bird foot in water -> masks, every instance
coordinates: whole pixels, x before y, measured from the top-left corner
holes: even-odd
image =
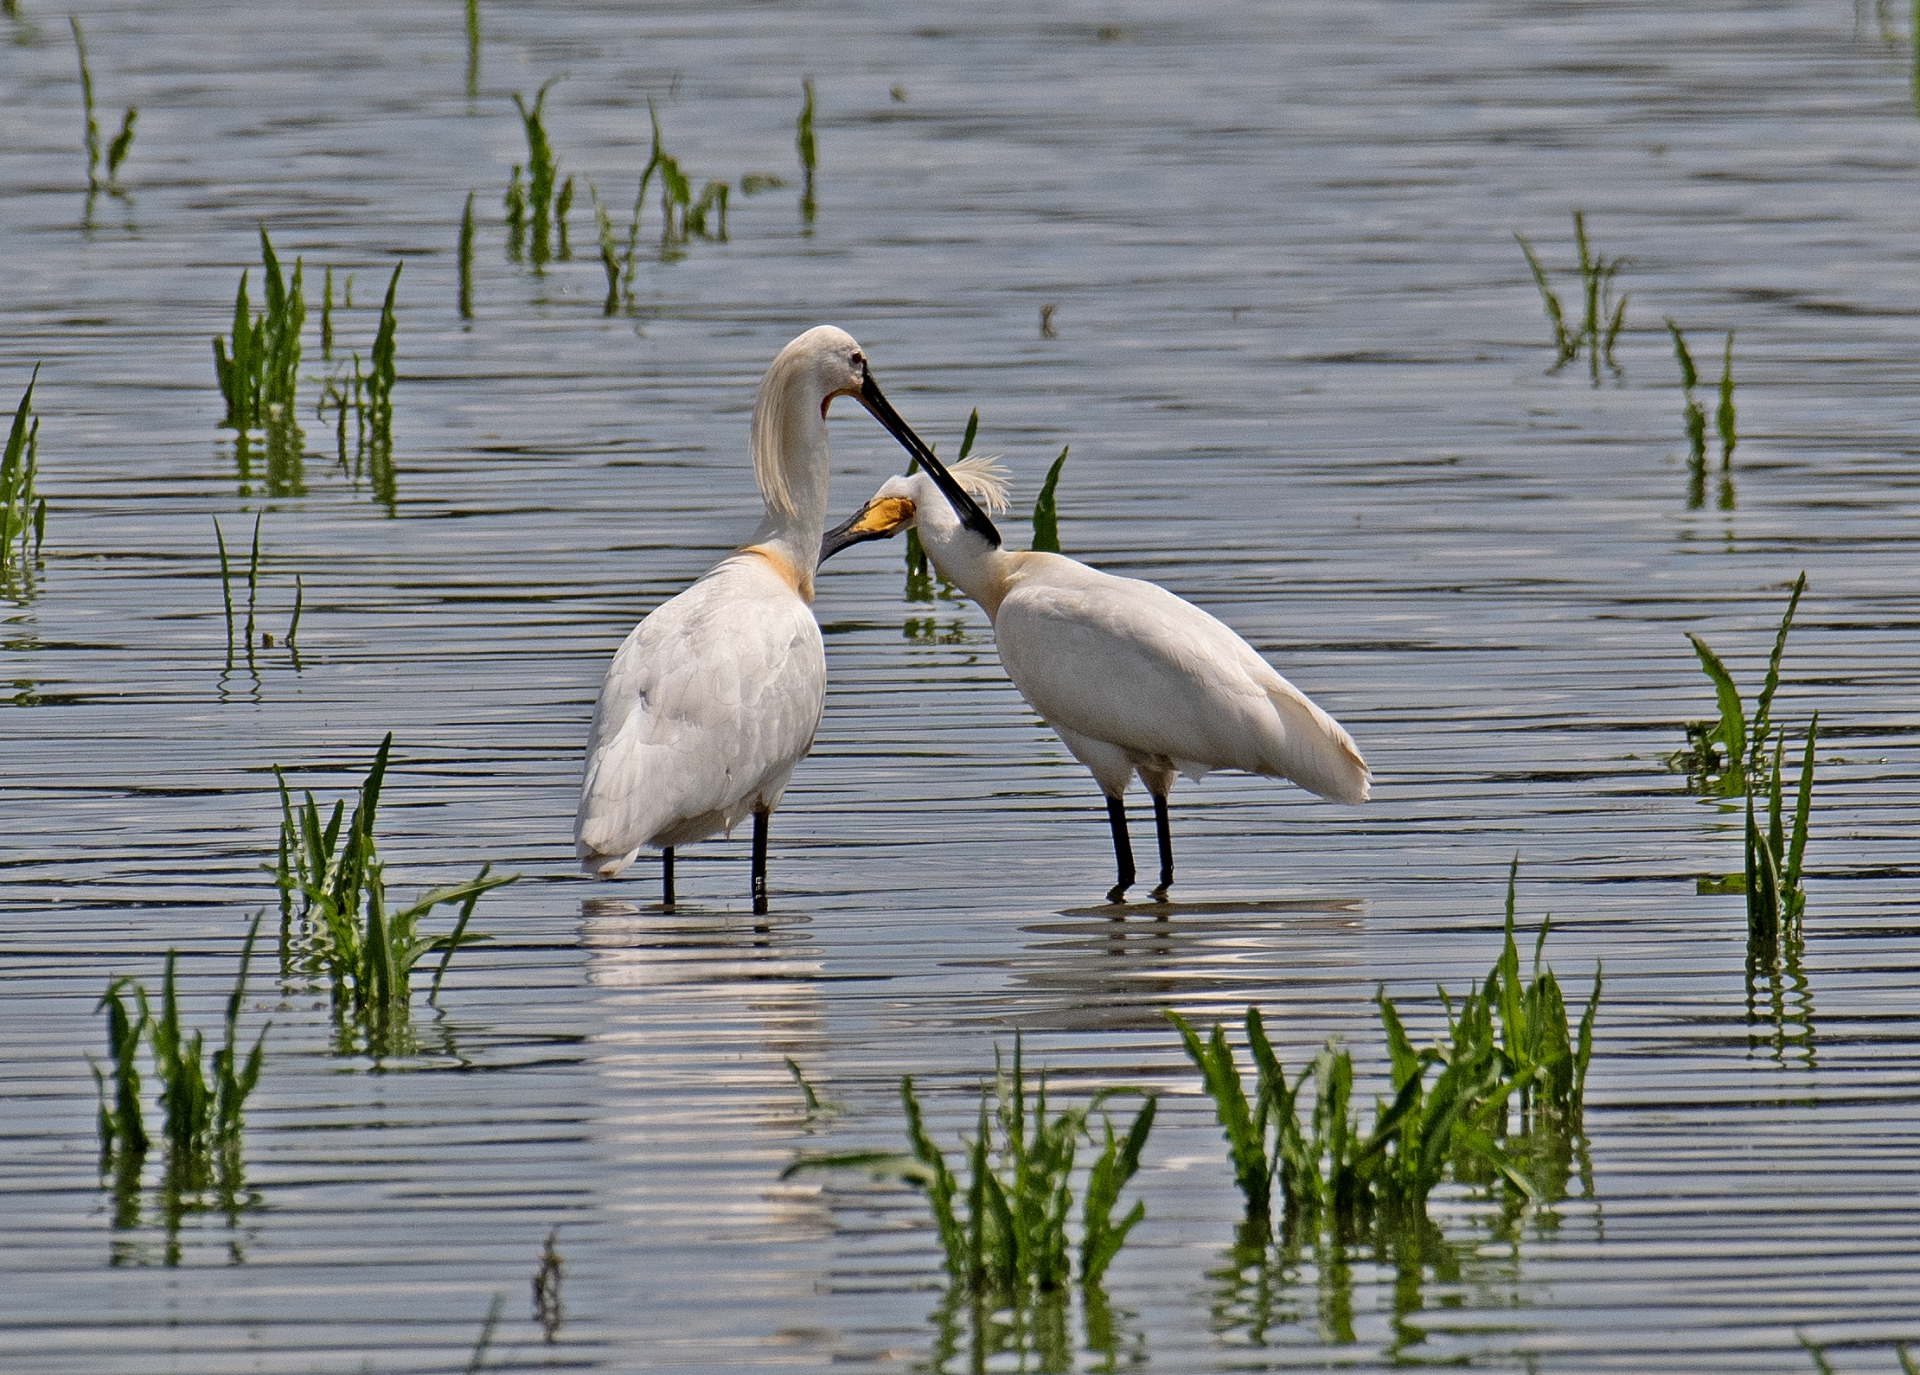
[[[1107,903],[1118,904],[1124,903],[1128,885],[1122,884],[1116,884],[1106,895]]]

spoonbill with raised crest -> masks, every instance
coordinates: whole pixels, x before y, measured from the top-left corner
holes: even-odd
[[[982,503],[1003,509],[1006,486],[996,465],[968,460],[948,471],[910,430],[899,436],[920,461],[921,472],[890,478],[858,513],[823,538],[821,560],[852,544],[917,527],[923,547],[942,576],[980,604],[992,622],[1002,664],[1024,698],[1093,773],[1105,796],[1118,873],[1107,900],[1119,903],[1136,876],[1123,798],[1136,772],[1153,798],[1160,857],[1158,896],[1165,896],[1174,876],[1168,794],[1178,773],[1197,780],[1211,770],[1229,769],[1286,778],[1325,798],[1354,805],[1367,799],[1371,773],[1345,729],[1282,676],[1238,634],[1210,614],[1151,582],[1111,575],[1054,552],[1008,551]]]

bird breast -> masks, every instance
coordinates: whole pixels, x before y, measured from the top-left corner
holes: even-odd
[[[825,691],[824,648],[817,621],[786,578],[764,558],[744,552],[726,560],[686,591],[664,603],[637,625],[616,655],[603,684],[590,737],[577,829],[581,841],[601,853],[617,854],[653,842],[690,818],[721,817],[708,831],[736,820],[763,790],[778,791],[810,746],[823,711]]]

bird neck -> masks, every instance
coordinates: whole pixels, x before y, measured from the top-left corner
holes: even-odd
[[[766,515],[750,547],[764,552],[809,601],[826,521],[830,467],[828,435],[821,392],[810,367],[790,366],[784,354],[763,379],[752,423],[752,448],[757,482],[766,506]]]
[[[942,577],[960,588],[994,619],[1009,586],[1009,582],[1019,557],[989,543],[984,537],[963,525],[957,513],[926,473],[915,474],[917,489],[915,496],[916,522],[924,549]]]

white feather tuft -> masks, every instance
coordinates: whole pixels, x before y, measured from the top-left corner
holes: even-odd
[[[1007,510],[1009,502],[1008,470],[1000,463],[998,455],[972,455],[948,466],[963,490],[986,508],[989,514],[999,514]]]

